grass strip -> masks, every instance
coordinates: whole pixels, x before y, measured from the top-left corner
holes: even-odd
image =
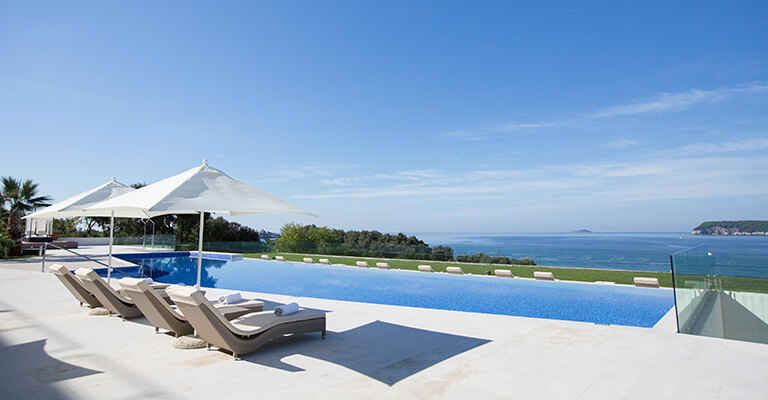
[[[386,262],[394,269],[417,270],[417,265],[431,265],[436,272],[445,272],[447,266],[457,266],[462,268],[463,272],[478,275],[494,274],[495,269],[509,269],[516,276],[527,278],[533,278],[533,271],[552,272],[555,278],[560,280],[590,282],[601,281],[606,281],[632,285],[634,277],[642,277],[657,278],[661,287],[672,287],[672,278],[670,272],[652,272],[638,271],[552,267],[490,264],[482,264],[447,262],[428,260],[379,259],[342,256],[328,256],[313,254],[279,253],[246,253],[243,257],[254,258],[260,258],[262,254],[267,254],[273,259],[278,255],[285,257],[287,261],[302,262],[303,257],[312,257],[316,263],[321,258],[327,258],[331,263],[355,266],[355,261],[367,261],[372,268],[378,262]]]

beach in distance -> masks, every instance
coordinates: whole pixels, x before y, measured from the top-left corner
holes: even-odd
[[[526,257],[533,258],[537,265],[546,266],[592,268],[663,272],[670,270],[670,255],[683,250],[704,245],[713,256],[721,258],[738,257],[751,257],[764,260],[768,255],[768,236],[714,236],[692,235],[688,232],[630,233],[446,233],[409,232],[432,246],[439,245],[451,246],[455,254],[485,253],[491,255],[500,255],[517,258]],[[768,277],[768,264],[764,270]],[[755,265],[753,269],[761,266]]]

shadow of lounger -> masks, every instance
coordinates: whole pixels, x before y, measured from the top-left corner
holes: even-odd
[[[379,321],[375,321],[343,332],[329,332],[324,346],[317,346],[315,342],[302,337],[298,337],[275,342],[256,353],[243,359],[250,362],[291,372],[299,372],[304,370],[283,361],[286,357],[297,354],[336,364],[370,377],[390,386],[419,372],[458,355],[490,342],[490,340],[432,331]]]

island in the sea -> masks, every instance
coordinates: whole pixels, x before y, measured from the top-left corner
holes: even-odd
[[[587,229],[578,229],[580,230],[574,230],[570,232],[572,233],[591,233],[593,232]]]
[[[768,236],[768,221],[752,220],[744,220],[740,221],[712,221],[704,222],[692,230],[691,235],[729,235],[758,236]]]

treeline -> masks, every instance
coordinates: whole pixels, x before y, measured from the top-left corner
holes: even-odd
[[[768,221],[762,220],[742,220],[738,221],[710,221],[702,223],[692,231],[698,231],[706,234],[707,233],[711,234],[715,229],[720,228],[725,230],[729,230],[746,233],[763,232],[768,232]]]
[[[426,260],[453,261],[454,257],[453,250],[446,246],[438,246],[432,247],[414,236],[407,236],[402,233],[396,235],[386,234],[376,231],[347,231],[312,225],[304,225],[293,223],[288,223],[281,228],[281,237],[274,242],[276,252],[308,253],[370,257],[395,258]]]
[[[115,218],[114,232],[116,237],[135,237],[144,235],[146,225],[146,232],[149,236],[152,232],[154,222],[154,233],[158,235],[175,235],[177,243],[197,243],[199,228],[199,215],[166,215],[144,220],[140,219]],[[207,212],[204,217],[204,242],[259,242],[259,233],[254,229],[235,222],[228,221],[222,217],[213,218]],[[60,237],[83,237],[108,236],[110,219],[101,217],[77,217],[58,219],[54,220],[54,232],[58,233]]]
[[[504,256],[490,256],[482,253],[468,255],[460,254],[456,256],[456,261],[461,262],[475,263],[492,264],[503,264],[526,265],[536,265],[533,259],[526,257],[519,259],[511,258]]]
[[[452,248],[440,245],[432,247],[414,236],[407,236],[402,233],[396,235],[386,234],[376,231],[347,231],[312,225],[305,225],[290,223],[283,226],[281,230],[281,237],[274,242],[274,251],[281,252],[319,254],[387,258],[485,263],[528,265],[535,265],[535,261],[530,258],[515,259],[504,256],[490,256],[483,253],[467,255],[458,255],[454,258],[454,252]]]

